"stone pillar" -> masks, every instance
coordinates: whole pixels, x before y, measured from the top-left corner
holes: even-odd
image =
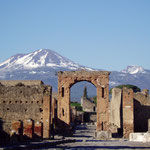
[[[64,86],[60,84],[58,87],[59,88],[58,90],[59,94],[57,95],[59,95],[58,100],[58,116],[60,120],[66,124],[66,128],[68,126],[69,128],[70,124],[70,88],[66,85]],[[64,94],[61,93],[65,92],[64,93]],[[63,92],[62,90],[63,87]]]
[[[50,132],[51,118],[51,103],[52,93],[52,89],[50,86],[47,90],[46,88],[43,98],[43,138],[50,138]]]
[[[122,99],[123,97],[122,101],[123,109],[123,137],[125,138],[129,138],[129,134],[134,132],[134,113],[133,96],[134,94],[132,89],[123,88]]]
[[[108,130],[109,120],[109,110],[108,112],[109,104],[109,86],[107,85],[103,86],[98,86],[97,89],[97,129],[95,130],[100,131],[104,131],[102,130],[106,131]]]
[[[120,109],[121,107],[121,92],[122,94],[121,89],[117,88],[113,88],[112,91],[111,107],[111,113],[110,120],[111,124],[115,125],[116,126],[118,127],[116,128],[121,128],[121,119],[120,121],[121,117]]]
[[[42,138],[42,123],[38,121],[37,120],[34,124],[34,134],[35,138]]]
[[[23,123],[23,135],[25,138],[29,138],[32,139],[33,137],[33,121],[29,119],[30,120],[25,120]]]

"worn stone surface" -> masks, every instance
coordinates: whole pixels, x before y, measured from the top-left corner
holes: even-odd
[[[15,134],[20,134],[19,131],[22,127],[21,122],[22,121],[13,121],[11,125],[11,134],[12,136],[15,132]]]
[[[76,83],[82,81],[87,81],[92,83],[97,89],[97,131],[102,130],[106,130],[108,129],[109,121],[109,114],[108,110],[109,104],[109,76],[110,72],[104,71],[86,71],[82,70],[80,71],[73,71],[67,72],[69,71],[63,72],[58,72],[58,115],[59,119],[63,121],[66,125],[70,126],[70,88]]]
[[[31,138],[32,140],[33,134],[33,121],[29,119],[30,120],[25,120],[23,123],[23,136],[26,138],[24,139]]]
[[[117,88],[113,88],[112,91],[111,107],[110,110],[111,113],[109,114],[111,114],[110,119],[111,124],[117,126],[119,128],[121,128],[121,124],[120,120],[121,116],[120,118],[121,114],[120,115],[121,102],[121,93],[122,93],[121,89]]]
[[[129,138],[130,141],[135,142],[142,142],[147,143],[145,142],[150,142],[150,133],[130,133]]]
[[[10,81],[11,82],[9,85],[9,80],[8,82],[7,80],[7,85],[5,84],[6,85],[1,84],[0,87],[0,112],[1,124],[3,131],[9,135],[11,131],[11,123],[15,121],[21,120],[22,121],[30,119],[36,122],[36,121],[43,122],[44,128],[43,130],[47,130],[50,134],[50,111],[51,95],[52,89],[50,86],[46,86],[42,84],[41,85],[41,81],[37,81],[33,82],[29,81],[26,81],[22,83],[19,81]],[[5,80],[4,82],[0,82],[2,83],[6,83],[6,82]],[[33,85],[29,84],[33,83]],[[45,111],[47,112],[45,115]]]
[[[122,107],[123,111],[123,134],[124,138],[129,138],[129,134],[134,132],[134,115],[133,110],[134,112],[133,98],[133,94],[134,94],[132,89],[123,88],[123,96],[122,105],[123,109]]]
[[[110,131],[99,131],[95,132],[95,137],[100,140],[110,140],[112,137],[112,135]]]
[[[0,80],[0,82],[2,85],[9,86],[14,86],[20,83],[21,83],[27,86],[32,86],[36,85],[39,86],[45,84],[40,80]]]
[[[34,137],[37,138],[42,138],[43,132],[42,134],[43,130],[42,132],[43,127],[42,129],[42,123],[38,121],[34,123]]]

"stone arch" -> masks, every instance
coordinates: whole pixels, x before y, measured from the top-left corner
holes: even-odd
[[[69,88],[71,89],[73,85],[75,85],[77,83],[85,81],[90,83],[96,87],[94,88],[97,88],[95,84],[88,80],[76,80],[72,85],[71,83]]]
[[[80,71],[72,71],[58,72],[58,118],[67,125],[70,126],[70,88],[76,83],[82,81],[86,81],[91,83],[96,87],[97,91],[97,131],[103,130],[107,130],[108,129],[109,121],[109,113],[108,109],[109,105],[109,76],[110,72],[104,71],[88,71],[82,70]]]

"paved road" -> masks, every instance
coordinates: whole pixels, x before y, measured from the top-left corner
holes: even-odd
[[[88,150],[99,149],[103,150],[114,149],[124,149],[122,150],[136,149],[141,150],[146,149],[144,150],[148,149],[150,150],[150,143],[131,142],[130,142],[126,140],[120,139],[115,139],[108,141],[102,141],[94,138],[95,126],[93,125],[81,125],[76,128],[76,131],[73,137],[67,138],[68,139],[75,139],[76,141],[77,142],[70,143],[66,143],[58,145],[54,148],[49,148],[52,149],[64,149],[81,150],[79,149],[85,150],[83,149]]]
[[[115,139],[107,141],[105,141],[99,140],[94,138],[95,126],[93,125],[79,125],[81,126],[77,126],[76,131],[73,137],[68,137],[64,139],[61,138],[63,137],[55,137],[55,140],[47,140],[40,142],[34,142],[29,144],[21,145],[15,145],[12,147],[10,147],[0,148],[0,150],[33,150],[31,149],[38,150],[60,150],[64,149],[69,150],[91,150],[95,149],[106,150],[111,150],[115,149],[124,150],[130,150],[134,149],[139,150],[150,150],[150,143],[131,142],[121,139]]]

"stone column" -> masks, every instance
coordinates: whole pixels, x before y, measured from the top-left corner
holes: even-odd
[[[120,111],[121,107],[121,93],[122,93],[121,89],[117,88],[113,88],[112,91],[111,107],[110,121],[112,125],[113,123],[114,125],[118,127],[116,128],[121,128],[121,119],[120,121],[121,115]]]
[[[58,115],[59,119],[63,122],[68,126],[70,126],[70,89],[68,85],[63,85],[63,82],[61,86],[61,84],[57,87],[59,88],[58,91],[59,92],[58,97],[59,95],[58,100]],[[62,89],[63,87],[63,91]]]
[[[46,90],[43,97],[43,138],[50,138],[50,131],[51,117],[51,103],[52,89],[51,87],[47,87],[49,88],[47,89]]]
[[[133,106],[134,108],[133,101],[133,94],[134,94],[132,89],[123,88],[123,93],[122,97],[123,97],[122,101],[123,109],[123,134],[124,138],[129,138],[129,134],[134,132],[134,110]]]
[[[104,130],[104,131],[108,130],[109,120],[109,113],[108,109],[109,105],[109,89],[108,85],[106,86],[98,86],[97,89],[97,129],[95,130],[100,131]],[[104,88],[103,90],[105,91],[102,91],[102,89],[103,87]],[[101,93],[104,92],[103,94]]]

